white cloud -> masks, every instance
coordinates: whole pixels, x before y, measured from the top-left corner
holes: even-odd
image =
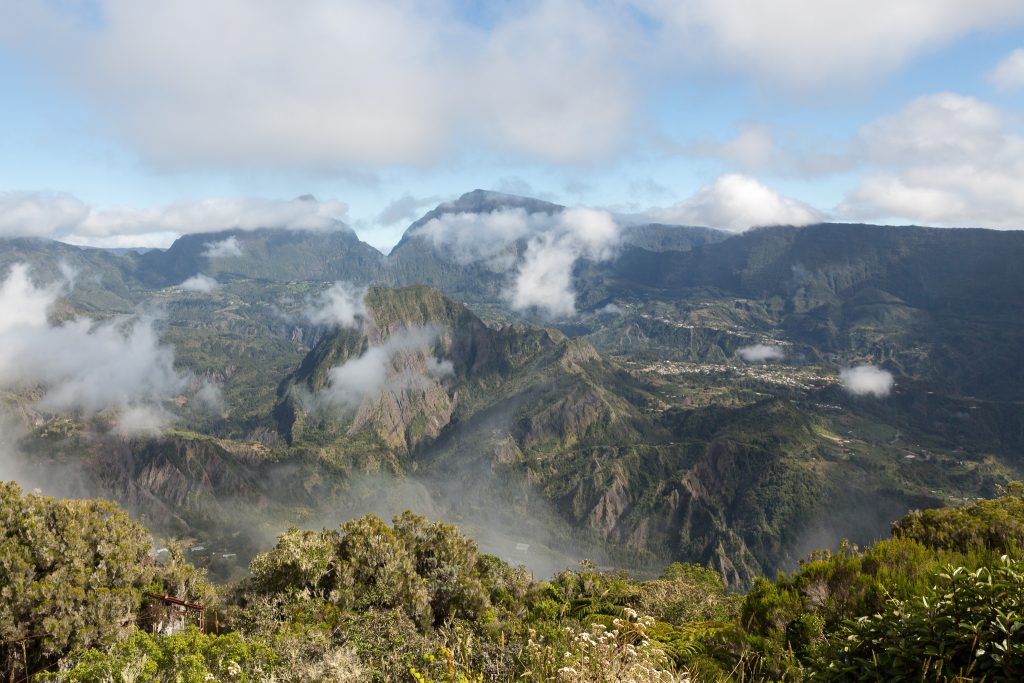
[[[553,216],[547,231],[529,241],[507,299],[514,310],[535,308],[553,316],[574,315],[576,294],[572,284],[572,270],[579,258],[602,261],[612,258],[619,243],[620,235],[619,226],[608,213],[580,207],[567,210]]]
[[[900,111],[865,126],[860,133],[860,142],[866,162],[876,166],[877,170],[865,176],[837,209],[837,213],[847,218],[863,220],[898,220],[931,224],[1014,229],[1024,227],[1024,138],[1012,130],[1006,113],[994,106],[974,98],[951,93],[939,93],[917,98]]]
[[[800,88],[842,88],[885,76],[919,56],[975,31],[1018,25],[1024,17],[1020,0],[837,0],[815,3],[804,0],[628,0],[624,2],[541,0],[524,4],[492,4],[482,14],[455,0],[296,0],[286,5],[223,0],[214,5],[200,0],[97,0],[88,4],[103,26],[77,16],[82,3],[19,3],[0,26],[0,46],[21,57],[35,59],[87,101],[103,130],[124,140],[151,163],[164,168],[286,168],[310,171],[344,171],[366,166],[427,165],[474,146],[555,162],[590,160],[623,148],[627,137],[638,131],[636,109],[653,92],[676,86],[690,73],[730,69],[768,83]]]
[[[90,206],[67,194],[28,192],[0,192],[0,237],[28,236],[52,238],[71,243],[92,246],[166,246],[178,236],[184,234],[232,229],[284,228],[300,230],[330,230],[343,228],[341,221],[348,209],[344,203],[333,201],[318,202],[304,199],[278,200],[248,198],[236,199],[214,198],[144,209],[128,208],[101,209]]]
[[[990,81],[1002,90],[1014,90],[1024,87],[1024,48],[1018,48],[1012,52],[999,62],[989,75]]]
[[[177,286],[180,289],[200,293],[210,293],[214,291],[219,287],[219,283],[212,277],[202,274],[197,274],[187,279]]]
[[[654,222],[706,226],[734,231],[742,231],[752,227],[770,225],[804,225],[820,221],[824,218],[820,212],[794,199],[784,197],[753,177],[739,174],[728,174],[720,177],[711,184],[701,188],[690,198],[666,208],[649,209],[646,214]]]
[[[447,359],[439,359],[432,356],[427,358],[426,365],[427,373],[431,376],[438,379],[448,377],[454,375],[454,365],[452,361]]]
[[[1017,0],[899,0],[832,0],[828,2],[741,0],[640,0],[636,3],[662,24],[659,44],[671,54],[687,56],[702,66],[713,60],[761,79],[795,88],[848,87],[853,83],[869,81],[892,72],[919,55],[979,29],[999,29],[1024,21],[1024,6]]]
[[[325,408],[353,409],[359,407],[365,399],[376,397],[393,379],[405,385],[418,378],[423,379],[422,373],[411,371],[411,362],[401,363],[398,359],[403,356],[412,356],[426,364],[419,367],[437,379],[452,371],[452,362],[438,359],[429,354],[430,347],[438,337],[437,331],[431,328],[411,328],[394,333],[378,345],[369,347],[362,355],[351,359],[329,371],[327,385],[317,393],[314,399],[316,405]]]
[[[749,363],[764,362],[771,360],[782,360],[785,356],[785,352],[780,346],[774,345],[766,345],[760,343],[738,349],[737,353],[743,360]]]
[[[358,327],[367,315],[367,310],[365,304],[366,289],[358,287],[346,282],[336,282],[316,299],[308,303],[304,310],[305,317],[311,322],[319,325],[343,327]]]
[[[576,0],[541,0],[523,7],[495,8],[487,25],[462,16],[460,3],[419,0],[297,0],[284,5],[225,0],[214,5],[197,0],[166,3],[135,0],[98,0],[95,4],[104,21],[102,31],[74,18],[75,6],[42,4],[8,13],[0,30],[0,45],[29,54],[50,67],[91,102],[108,130],[126,139],[151,162],[163,167],[287,167],[318,171],[369,165],[426,164],[464,143],[483,140],[493,148],[562,161],[588,160],[612,148],[628,127],[635,100],[626,58],[639,28],[625,6]]]
[[[68,194],[23,192],[0,192],[0,237],[50,237],[69,234],[89,218],[90,208],[78,199]]]
[[[451,258],[462,264],[481,263],[494,272],[516,271],[507,299],[515,310],[536,308],[551,315],[572,315],[575,311],[575,293],[572,286],[572,268],[579,258],[602,261],[613,258],[620,241],[620,228],[608,212],[578,207],[551,214],[541,212],[529,213],[522,209],[502,209],[485,213],[457,213],[445,214],[420,226],[414,233],[425,238]],[[525,251],[520,255],[520,241],[525,241]]]
[[[872,162],[908,166],[954,162],[1000,153],[1006,136],[1004,115],[998,108],[974,98],[945,92],[918,97],[898,112],[880,118],[864,127],[860,135],[867,159]]]
[[[38,287],[30,281],[28,265],[18,264],[11,268],[0,288],[0,386],[11,388],[42,387],[44,391],[40,405],[55,410],[80,410],[87,415],[111,408],[123,412],[129,409],[147,407],[157,410],[163,401],[185,390],[189,379],[174,368],[174,349],[160,344],[150,318],[97,323],[82,319],[67,320],[58,325],[50,324],[47,318],[61,291],[60,286]]]
[[[578,255],[570,242],[545,234],[530,241],[508,297],[511,307],[516,310],[524,310],[534,307],[554,316],[567,316],[575,313],[575,292],[572,285],[572,269]]]
[[[857,396],[865,396],[869,395],[878,398],[883,398],[888,396],[894,383],[894,378],[892,373],[872,365],[863,365],[850,368],[842,369],[840,373],[840,381],[843,387],[850,393]]]
[[[222,258],[240,257],[244,254],[242,248],[236,236],[233,235],[222,240],[204,243],[205,248],[202,255],[207,258],[215,259]]]
[[[492,270],[505,271],[514,266],[516,255],[511,249],[516,241],[542,232],[551,224],[552,220],[548,214],[531,214],[520,208],[514,209],[503,209],[487,213],[447,213],[431,220],[417,228],[414,234],[421,236],[463,265],[484,261]]]

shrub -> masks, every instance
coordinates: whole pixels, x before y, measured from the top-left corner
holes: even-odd
[[[891,598],[881,612],[849,622],[832,640],[833,645],[826,653],[819,673],[824,680],[898,680],[915,679],[1012,681],[1024,678],[1024,563],[1004,556],[999,564],[970,571],[961,567],[951,568],[937,575],[935,584],[923,594],[910,599]]]

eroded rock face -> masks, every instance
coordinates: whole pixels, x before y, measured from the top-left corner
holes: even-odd
[[[139,441],[107,437],[96,443],[97,458],[93,461],[89,471],[101,490],[108,491],[128,508],[144,515],[156,525],[162,527],[187,526],[199,519],[214,519],[227,514],[230,506],[237,504],[264,508],[268,500],[260,480],[259,472],[266,450],[257,445],[242,445],[209,439],[200,440],[169,437]]]

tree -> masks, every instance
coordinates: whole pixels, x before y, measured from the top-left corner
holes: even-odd
[[[77,648],[106,647],[129,634],[147,589],[157,578],[157,568],[148,555],[151,548],[149,533],[110,502],[90,500],[61,500],[23,492],[15,482],[1,482],[0,487],[0,661],[12,681],[53,665],[61,656]]]

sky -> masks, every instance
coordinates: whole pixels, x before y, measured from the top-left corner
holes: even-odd
[[[535,2],[450,0],[175,0],[0,0],[0,236],[30,235],[95,246],[166,246],[179,234],[235,227],[331,228],[343,220],[372,245],[387,251],[410,223],[435,205],[478,187],[612,212],[622,220],[647,220],[741,230],[772,223],[805,224],[824,220],[1018,229],[1024,226],[1024,4],[1017,0],[540,0]],[[318,203],[295,199],[310,193]]]

